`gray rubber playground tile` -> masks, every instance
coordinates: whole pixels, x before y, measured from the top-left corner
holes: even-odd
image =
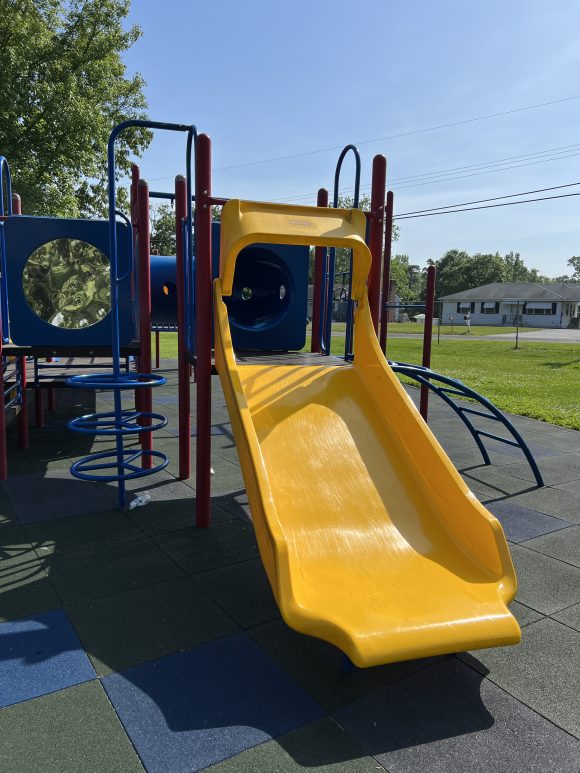
[[[511,465],[501,468],[486,466],[480,466],[475,469],[468,471],[463,470],[462,475],[467,485],[473,490],[479,493],[495,498],[521,493],[534,487],[534,484],[526,480],[512,476],[511,471],[514,465]]]
[[[65,553],[88,549],[96,549],[112,543],[143,539],[143,532],[122,512],[118,510],[107,510],[73,518],[65,518],[26,525],[26,531],[39,557],[43,557],[55,553]]]
[[[571,528],[571,524],[567,521],[559,519],[513,503],[509,500],[494,502],[487,502],[486,507],[500,522],[509,541],[519,543],[555,531]]]
[[[280,613],[277,606],[264,569],[260,559],[246,562],[195,575],[195,580],[216,602],[223,609],[243,628],[249,628],[279,617]]]
[[[365,754],[364,750],[335,723],[331,719],[325,718],[244,752],[212,767],[211,771],[218,773],[300,773],[300,771],[323,771],[327,773],[376,773],[381,769],[375,760]]]
[[[258,550],[252,527],[236,519],[213,524],[213,528],[205,529],[189,528],[153,537],[154,541],[164,551],[187,573],[196,573],[257,558]]]
[[[510,550],[518,578],[517,600],[529,607],[542,613],[548,615],[570,606],[580,600],[580,569],[553,558],[531,550],[520,545],[512,545]]]
[[[580,496],[580,480],[571,481],[564,483],[560,484],[556,484],[556,488],[570,493],[576,495]]]
[[[538,466],[539,466],[545,485],[555,485],[580,480],[580,456],[570,453],[542,459]],[[510,466],[510,474],[528,481],[534,481],[534,475],[527,463],[519,463]]]
[[[568,452],[572,453],[577,452],[580,448],[580,432],[559,427],[552,425],[539,423],[533,430],[526,433],[524,437],[528,443],[541,445],[542,447],[565,453]]]
[[[555,613],[551,616],[556,620],[580,632],[580,602],[568,608]]]
[[[49,555],[41,560],[51,582],[65,605],[108,596],[133,588],[149,585],[179,576],[183,574],[179,567],[161,550],[151,540],[144,540],[113,544],[96,550],[85,550],[72,553]]]
[[[289,628],[282,620],[278,619],[250,629],[249,633],[266,652],[310,694],[329,711],[335,710],[406,676],[429,666],[440,659],[435,658],[407,661],[376,668],[362,669],[345,667],[347,663],[343,654],[336,648],[324,641],[297,633]]]
[[[525,456],[523,452],[520,448],[496,441],[488,439],[485,443],[487,449],[498,455],[503,455],[512,458],[515,462],[519,460],[525,461]],[[563,452],[528,442],[526,437],[523,438],[527,443],[529,449],[535,459],[539,459],[558,455]]]
[[[488,678],[519,700],[573,735],[580,738],[580,633],[552,619],[546,618],[525,627],[522,632],[522,643],[516,646],[482,650],[459,656],[486,674]],[[576,761],[580,766],[580,744]]]
[[[501,500],[532,509],[539,512],[574,523],[580,524],[580,497],[558,487],[542,487]]]
[[[62,517],[69,517],[113,508],[113,504],[92,483],[75,479],[66,471],[49,471],[42,475],[27,475],[15,476],[4,481],[3,485],[21,523],[32,523]]]
[[[530,608],[515,600],[510,603],[509,608],[516,618],[521,628],[522,627],[543,618],[545,616],[535,610]]]
[[[136,589],[105,598],[69,607],[68,613],[80,639],[98,674],[103,675],[238,632],[238,628],[231,618],[198,588],[190,576]]]
[[[94,773],[143,773],[143,768],[116,714],[99,683],[93,681],[11,706],[0,711],[0,736],[2,740],[2,752],[0,756],[0,773],[11,773],[19,771],[27,773],[67,773],[71,771],[90,771]]]
[[[432,667],[425,669],[337,712],[333,718],[390,772],[395,773],[415,773],[422,770],[431,773],[481,773],[486,770],[495,773],[513,773],[520,770],[529,773],[575,773],[578,765],[580,746],[576,740],[535,713],[456,658],[450,658]]]
[[[527,547],[575,566],[580,567],[580,526],[572,526],[570,528],[528,540],[523,544]]]

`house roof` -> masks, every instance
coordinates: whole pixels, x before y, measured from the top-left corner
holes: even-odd
[[[507,282],[503,283],[493,283],[451,294],[442,297],[442,300],[457,301],[467,300],[500,301],[510,299],[524,301],[575,301],[580,302],[580,283],[565,283],[543,284],[516,282]]]

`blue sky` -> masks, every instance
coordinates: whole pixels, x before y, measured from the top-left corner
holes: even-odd
[[[580,95],[580,5],[575,1],[522,0],[471,2],[464,0],[370,0],[357,4],[340,0],[294,0],[290,3],[261,0],[223,0],[218,3],[167,0],[163,3],[133,0],[130,20],[142,26],[143,38],[124,56],[129,72],[140,71],[145,78],[151,119],[194,123],[213,138],[213,192],[217,195],[273,200],[305,195],[297,203],[312,204],[318,187],[331,187],[338,150],[245,166],[236,165],[358,142],[363,160],[362,186],[368,186],[373,154],[386,154],[397,213],[580,181],[580,99],[466,124],[374,142],[364,141]],[[580,196],[533,204],[404,221],[396,251],[408,253],[420,265],[452,248],[481,252],[519,250],[526,263],[549,275],[565,273],[567,257],[580,253]],[[156,189],[171,190],[173,177],[184,170],[184,150],[179,137],[158,135],[141,161],[142,173]],[[506,163],[520,167],[476,175],[482,167],[446,175],[443,182],[424,184],[425,178],[402,182],[403,178],[548,151],[568,145],[574,148]],[[344,188],[352,186],[352,166],[344,164]]]

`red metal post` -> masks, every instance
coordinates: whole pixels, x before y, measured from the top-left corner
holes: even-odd
[[[27,399],[27,376],[26,357],[19,357],[19,366],[21,382],[21,392],[22,400],[18,417],[18,424],[17,424],[19,440],[19,446],[25,449],[29,448],[28,406]],[[22,205],[21,198],[17,193],[12,193],[12,211],[13,215],[22,215]]]
[[[430,368],[431,362],[432,333],[435,299],[435,286],[436,270],[435,266],[429,266],[427,272],[426,297],[424,329],[422,365]],[[426,422],[428,419],[428,408],[429,390],[427,386],[421,384],[420,407],[420,413]]]
[[[378,155],[373,158],[371,192],[371,214],[368,241],[372,259],[368,282],[368,291],[370,312],[375,330],[378,334],[382,256],[384,218],[385,212],[386,164],[386,158],[382,155]]]
[[[186,247],[183,238],[183,224],[187,216],[187,195],[186,178],[180,175],[175,178],[175,214],[176,236],[176,284],[177,306],[178,340],[178,384],[179,406],[179,478],[184,479],[190,478],[190,434],[191,430],[190,409],[190,390],[189,363],[187,359],[185,317],[184,251]]]
[[[390,293],[390,276],[392,245],[393,213],[394,195],[392,191],[388,191],[386,200],[385,221],[384,250],[382,285],[381,309],[380,318],[381,322],[380,329],[380,344],[382,351],[386,354],[387,343],[388,311],[385,307],[389,301]]]
[[[156,366],[155,364],[156,369],[160,369],[160,334],[159,330],[155,330],[155,358]]]
[[[320,336],[322,315],[324,311],[322,301],[322,288],[324,280],[324,259],[326,252],[325,248],[316,246],[314,256],[314,273],[313,296],[311,340],[311,352],[316,353],[321,353]],[[318,192],[317,201],[317,207],[328,207],[328,191],[321,187]]]
[[[139,227],[138,250],[139,282],[139,318],[141,350],[140,355],[140,372],[147,374],[151,373],[151,296],[150,273],[150,234],[149,211],[149,189],[146,180],[139,180],[137,184],[137,215]],[[152,413],[152,388],[141,388],[137,390],[140,394],[138,401],[139,410]],[[152,450],[152,432],[142,432],[141,437],[141,445],[144,450]],[[149,470],[152,466],[152,458],[148,454],[142,456],[142,467]],[[141,422],[143,426],[151,426],[151,418],[143,418]]]
[[[197,141],[195,170],[196,174],[195,187],[196,204],[195,213],[196,237],[195,327],[196,361],[196,425],[197,429],[196,444],[196,524],[199,529],[209,527],[211,507],[211,387],[212,357],[212,264],[211,241],[211,141],[208,135],[201,134]]]

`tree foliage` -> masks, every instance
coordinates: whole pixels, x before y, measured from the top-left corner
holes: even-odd
[[[72,215],[104,213],[106,198],[106,145],[111,128],[124,119],[145,117],[146,102],[143,92],[144,81],[138,73],[128,77],[121,56],[141,35],[138,27],[122,28],[130,8],[130,0],[0,0],[0,152],[8,158],[14,178],[14,187],[22,196],[25,211],[33,214]],[[128,173],[131,154],[139,155],[149,142],[149,133],[142,130],[131,130],[120,137],[117,144],[118,174]]]

